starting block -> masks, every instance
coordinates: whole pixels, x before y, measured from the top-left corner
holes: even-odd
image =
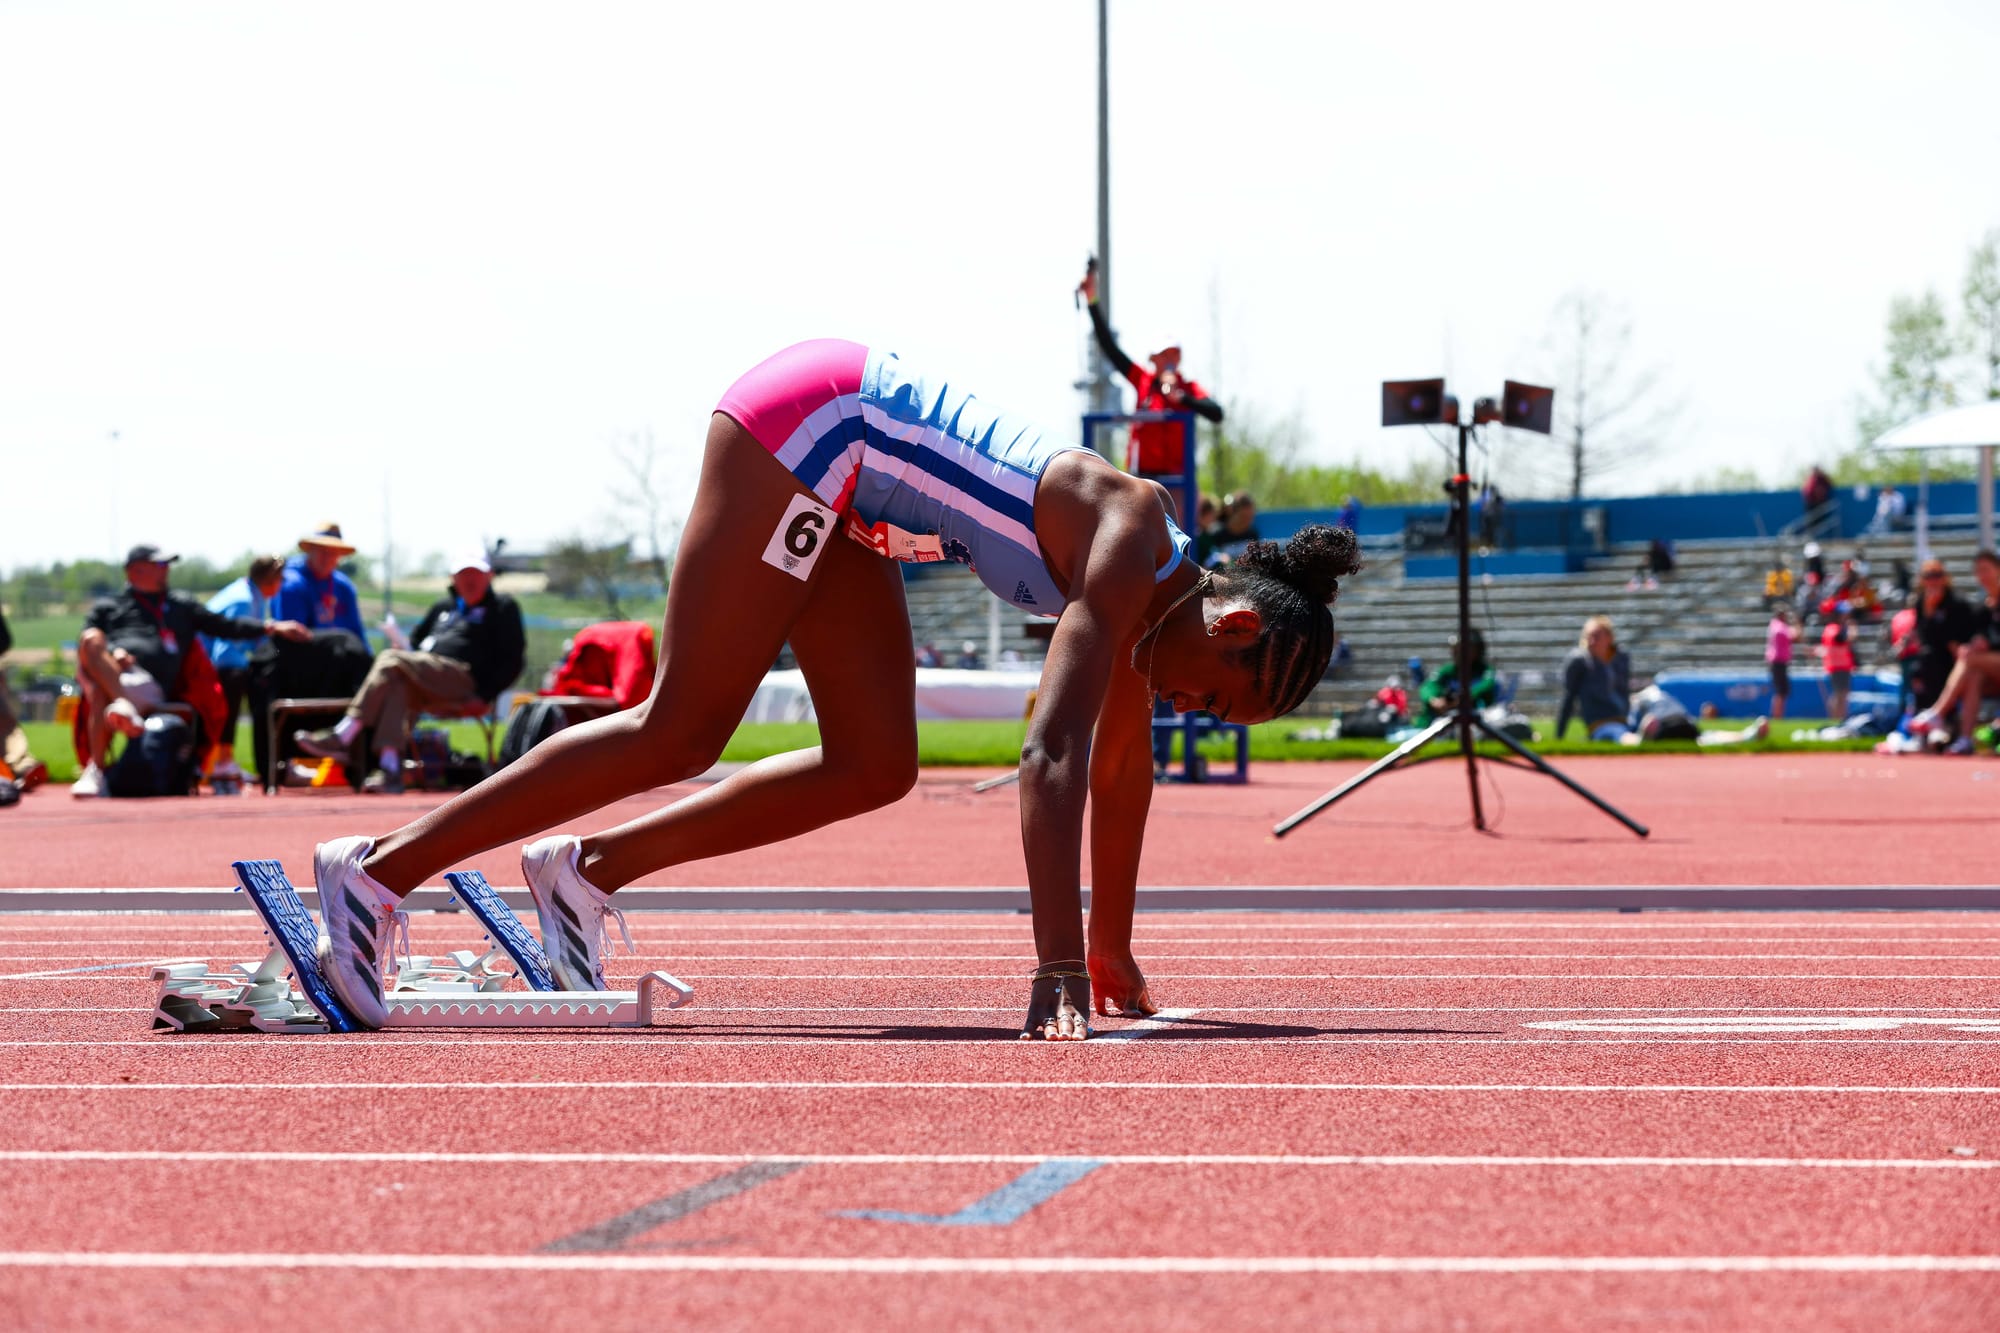
[[[693,988],[663,972],[646,973],[635,991],[556,991],[543,949],[495,890],[476,872],[456,872],[447,877],[459,899],[476,915],[498,946],[482,955],[466,949],[441,957],[412,957],[401,963],[385,995],[388,1028],[654,1026],[660,1013],[690,1002]],[[326,1033],[362,1030],[326,982],[327,945],[281,865],[274,861],[234,862],[237,877],[275,945],[258,965],[238,964],[217,973],[200,963],[156,966],[151,977],[160,987],[153,1017],[153,1029],[192,1032]],[[503,987],[517,978],[536,989],[507,991]],[[513,963],[513,972],[497,965],[504,959]]]

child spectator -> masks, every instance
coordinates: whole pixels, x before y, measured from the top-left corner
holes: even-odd
[[[249,683],[250,642],[202,635],[202,642],[220,679],[227,711],[222,733],[217,742],[210,777],[219,792],[240,784],[244,776],[235,759],[234,744],[243,702]],[[207,609],[223,616],[260,621],[271,618],[283,578],[283,562],[278,556],[260,556],[252,561],[245,576],[228,585],[208,600]]]
[[[1788,605],[1781,603],[1773,606],[1773,613],[1767,629],[1766,661],[1769,669],[1772,695],[1770,717],[1775,720],[1784,718],[1790,687],[1789,672],[1794,653],[1794,643],[1800,631],[1794,615]]]
[[[1818,651],[1825,673],[1825,685],[1828,716],[1838,722],[1845,719],[1852,674],[1856,664],[1849,623],[1850,605],[1843,600],[1832,604],[1827,622],[1823,627]]]
[[[1456,636],[1453,636],[1451,656],[1421,685],[1420,694],[1424,722],[1428,723],[1456,712],[1459,700],[1459,683]],[[1485,641],[1481,630],[1474,628],[1469,631],[1468,641],[1471,679],[1470,698],[1475,710],[1492,706],[1498,699],[1498,681],[1488,661]]]

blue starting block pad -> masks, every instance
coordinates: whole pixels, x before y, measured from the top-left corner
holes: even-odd
[[[554,991],[558,989],[544,950],[518,917],[479,871],[448,872],[444,877],[456,897],[481,923],[488,935],[512,960],[522,979],[535,991]]]
[[[693,988],[662,971],[645,974],[634,991],[565,991],[554,989],[544,951],[499,895],[476,871],[449,875],[454,890],[500,946],[482,956],[464,950],[442,958],[410,958],[400,964],[385,996],[387,1027],[597,1027],[657,1025],[660,1014],[691,1002]],[[152,974],[160,988],[153,1016],[154,1029],[199,1033],[258,1031],[274,1033],[355,1032],[363,1028],[341,1004],[326,980],[327,945],[312,915],[276,860],[234,862],[235,875],[275,946],[258,965],[241,964],[217,973],[198,963],[157,967]],[[507,973],[492,966],[505,953],[519,971]],[[507,991],[501,988],[517,978],[536,989]]]

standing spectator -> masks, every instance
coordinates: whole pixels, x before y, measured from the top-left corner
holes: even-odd
[[[1811,469],[1801,488],[1801,495],[1805,528],[1808,534],[1818,533],[1826,526],[1827,520],[1818,516],[1818,511],[1833,498],[1833,484],[1831,478],[1816,464]]]
[[[1849,620],[1851,606],[1843,600],[1832,604],[1822,631],[1818,651],[1825,673],[1825,694],[1828,716],[1837,723],[1845,720],[1852,675],[1856,665]]]
[[[1923,561],[1919,574],[1919,590],[1916,596],[1916,630],[1920,648],[1912,698],[1920,710],[1929,708],[1938,700],[1957,661],[1959,648],[1971,639],[1975,629],[1973,609],[1956,595],[1941,560],[1934,558]]]
[[[1770,675],[1772,702],[1769,716],[1775,720],[1784,718],[1790,689],[1790,667],[1794,654],[1794,645],[1800,631],[1794,614],[1786,602],[1772,605],[1772,617],[1767,628],[1766,661]]]
[[[24,731],[18,721],[7,686],[4,664],[5,655],[12,646],[12,635],[4,614],[4,609],[0,609],[0,781],[11,782],[21,791],[30,790],[46,780],[47,767],[32,754]]]
[[[227,713],[209,776],[221,788],[240,783],[243,775],[235,760],[234,745],[243,700],[248,688],[251,650],[248,641],[203,635],[202,641],[222,686]],[[207,610],[226,617],[262,621],[270,618],[283,581],[283,560],[276,556],[260,556],[252,561],[245,576],[232,582],[208,600]]]
[[[1477,499],[1478,521],[1481,544],[1490,548],[1499,546],[1502,532],[1505,501],[1499,488],[1489,481],[1483,487]]]
[[[1626,720],[1630,709],[1630,660],[1616,642],[1611,618],[1600,615],[1589,618],[1583,626],[1578,647],[1570,652],[1563,664],[1563,693],[1555,729],[1556,738],[1562,737],[1572,716],[1583,718],[1590,740],[1620,741],[1631,732]]]
[[[1207,396],[1198,383],[1180,373],[1181,347],[1172,344],[1152,354],[1150,370],[1141,370],[1118,346],[1098,302],[1097,264],[1093,258],[1076,290],[1086,301],[1098,347],[1115,368],[1132,384],[1136,392],[1136,412],[1190,411],[1217,425],[1225,418],[1222,407]],[[1172,422],[1147,422],[1133,428],[1126,463],[1128,472],[1154,475],[1179,475],[1188,468],[1187,445],[1179,424]]]
[[[1229,494],[1223,501],[1220,520],[1208,533],[1215,563],[1225,564],[1241,557],[1252,543],[1261,539],[1257,523],[1257,506],[1254,497],[1246,491]]]
[[[304,626],[290,620],[233,618],[217,614],[190,597],[167,589],[171,565],[180,558],[145,543],[131,548],[125,562],[126,589],[92,607],[78,641],[78,677],[81,685],[85,767],[71,791],[78,798],[108,795],[103,769],[114,734],[136,737],[143,729],[145,716],[168,700],[193,704],[207,728],[209,743],[218,743],[224,706],[219,683],[196,635],[247,640],[273,635],[294,639],[310,637]]]
[[[1339,512],[1338,526],[1357,533],[1363,506],[1356,496],[1350,493],[1345,498]]]
[[[490,563],[481,555],[462,560],[457,566],[450,594],[432,605],[413,634],[414,650],[389,649],[377,656],[367,678],[339,725],[322,731],[295,733],[293,741],[302,752],[321,758],[346,759],[364,729],[372,729],[381,770],[365,779],[364,791],[394,794],[403,791],[402,755],[411,715],[432,709],[461,707],[477,699],[490,703],[519,676],[526,651],[520,610],[512,598],[493,589]]]
[[[1949,754],[1971,754],[1982,698],[2000,695],[2000,555],[1982,548],[1974,557],[1974,570],[1984,595],[1973,611],[1970,634],[1958,650],[1957,659],[1936,701],[1913,720],[1911,732],[1920,734],[1936,726],[1955,704],[1961,709],[1957,734],[1949,748]]]
[[[350,578],[338,569],[340,561],[358,549],[344,539],[339,524],[325,523],[299,540],[301,555],[292,557],[285,565],[278,607],[283,618],[297,621],[312,630],[342,629],[351,632],[366,646],[369,639],[360,614],[358,592]]]

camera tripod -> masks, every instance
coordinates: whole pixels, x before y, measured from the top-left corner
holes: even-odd
[[[1469,783],[1474,829],[1487,831],[1479,789],[1477,739],[1494,741],[1513,753],[1491,761],[1532,770],[1552,778],[1643,838],[1650,831],[1482,718],[1471,702],[1470,538],[1468,444],[1473,425],[1458,423],[1457,471],[1447,484],[1457,560],[1456,702],[1453,712],[1433,723],[1349,781],[1274,826],[1274,835],[1280,837],[1381,775],[1426,759],[1417,755],[1430,742],[1456,729]]]

